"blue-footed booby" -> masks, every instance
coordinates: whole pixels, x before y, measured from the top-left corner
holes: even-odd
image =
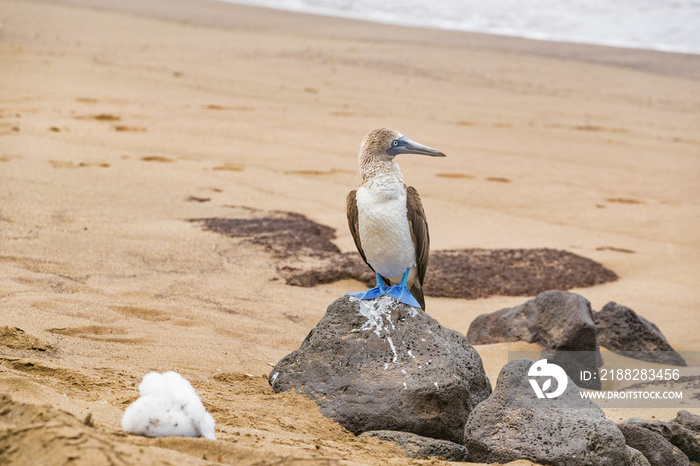
[[[400,154],[418,154],[444,158],[444,153],[417,143],[407,138],[398,132],[387,128],[372,130],[364,139],[359,152],[359,166],[363,182],[359,188],[349,193],[347,200],[347,216],[350,230],[357,248],[363,259],[376,274],[377,286],[367,291],[347,294],[362,299],[371,299],[387,294],[400,302],[426,310],[422,288],[428,262],[429,244],[428,227],[420,197],[413,187],[405,185],[402,173],[394,158]]]

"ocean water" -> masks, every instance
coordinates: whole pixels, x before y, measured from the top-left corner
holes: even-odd
[[[383,23],[488,33],[545,40],[604,45],[696,54],[700,54],[700,0],[222,0],[231,2],[324,15],[368,20]]]

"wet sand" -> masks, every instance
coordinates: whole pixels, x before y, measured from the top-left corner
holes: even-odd
[[[588,298],[597,311],[611,300],[626,305],[657,325],[677,351],[699,351],[700,213],[700,57],[533,41],[474,34],[405,28],[190,0],[127,1],[109,12],[90,0],[43,2],[8,0],[0,4],[0,235],[0,327],[6,327],[0,344],[0,391],[12,396],[15,425],[29,425],[35,408],[50,421],[21,437],[0,439],[37,447],[76,431],[94,448],[78,448],[58,439],[45,449],[49,459],[77,455],[92,464],[114,451],[130,462],[202,464],[212,460],[232,464],[316,459],[365,464],[412,464],[394,446],[374,440],[359,440],[319,414],[313,403],[293,394],[274,395],[264,376],[272,364],[297,347],[336,297],[365,286],[353,279],[308,288],[286,285],[279,268],[287,264],[256,244],[204,230],[190,219],[248,217],[275,211],[294,212],[336,230],[333,242],[343,253],[355,250],[345,219],[345,196],[360,183],[356,155],[362,136],[375,127],[388,126],[449,155],[443,160],[407,156],[399,161],[407,183],[419,189],[428,218],[433,250],[484,248],[547,248],[563,250],[597,261],[620,276],[615,282],[572,290]],[[217,421],[217,443],[201,439],[146,439],[122,434],[120,425],[122,411],[136,398],[139,379],[150,370],[175,370],[190,380]],[[427,296],[427,311],[445,326],[465,333],[475,316],[521,303],[528,298],[495,296],[473,300]],[[477,346],[493,384],[509,350],[533,348],[525,343]],[[630,417],[672,419],[677,409],[607,410],[614,421]]]

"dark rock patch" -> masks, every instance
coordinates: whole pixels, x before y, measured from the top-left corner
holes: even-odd
[[[475,299],[488,297],[493,295],[512,296],[534,296],[545,291],[554,289],[565,290],[580,287],[588,287],[617,280],[617,275],[596,262],[566,251],[544,248],[540,249],[473,249],[436,251],[431,253],[429,270],[424,287],[428,295],[440,297]]]
[[[212,231],[233,238],[243,238],[253,244],[260,245],[279,259],[288,259],[302,256],[325,257],[340,254],[339,249],[331,241],[335,236],[335,231],[331,228],[312,221],[300,214],[284,212],[271,212],[264,216],[255,216],[251,218],[213,218],[191,219],[191,222],[200,223],[205,230]]]
[[[359,438],[375,437],[385,441],[390,441],[395,443],[403,449],[408,457],[419,459],[437,458],[445,461],[464,462],[468,461],[468,449],[462,445],[453,442],[425,437],[406,432],[390,431],[384,430],[382,431],[371,431],[362,433]]]
[[[581,370],[596,371],[602,361],[598,348],[592,310],[589,301],[580,295],[563,291],[547,291],[520,305],[478,316],[471,324],[467,334],[469,341],[473,344],[486,344],[519,341],[539,344],[544,350],[542,357],[562,367],[577,385],[587,388],[601,389],[600,379],[580,380]]]
[[[651,421],[632,418],[623,422],[622,424],[627,424],[644,428],[659,434],[665,438],[673,445],[680,449],[690,460],[700,462],[700,434],[674,421]]]
[[[621,422],[618,427],[623,434],[627,445],[641,452],[648,461],[651,466],[690,466],[690,462],[687,456],[679,449],[670,443],[666,438],[659,434],[643,427]]]
[[[375,285],[375,274],[362,260],[358,253],[340,253],[329,260],[331,264],[304,270],[298,267],[284,267],[281,269],[285,276],[285,282],[289,285],[305,287],[311,287],[335,282],[340,280],[349,279],[357,280],[363,282],[369,289]]]
[[[599,344],[613,351],[625,356],[650,362],[681,366],[687,365],[681,355],[674,351],[657,326],[636,313],[632,309],[610,301],[601,311],[594,313],[594,318]]]
[[[424,291],[428,296],[471,299],[485,298],[493,295],[512,296],[532,296],[551,289],[567,289],[592,286],[616,280],[617,275],[594,261],[565,251],[549,249],[499,249],[493,250],[477,249],[431,251],[428,271],[424,285]],[[302,286],[314,286],[348,278],[359,280],[370,286],[374,285],[374,274],[356,252],[335,256],[328,264],[292,275],[286,278],[288,284]]]
[[[472,299],[483,298],[495,295],[512,296],[533,296],[550,289],[567,289],[592,286],[616,280],[618,275],[594,261],[565,251],[545,249],[475,249],[431,251],[430,262],[423,289],[428,296]],[[202,218],[189,220],[201,225],[205,229],[233,238],[241,238],[250,243],[260,245],[283,262],[278,268],[287,284],[308,287],[335,282],[344,279],[355,279],[373,287],[374,274],[357,252],[341,253],[332,241],[335,237],[335,230],[312,221],[300,214],[287,212],[266,212],[243,208],[237,208],[244,211],[239,218]],[[315,260],[304,261],[307,257]]]
[[[365,302],[345,296],[333,302],[322,319],[311,331],[298,349],[281,359],[271,371],[269,381],[275,392],[294,390],[316,401],[324,415],[333,419],[356,435],[367,431],[386,430],[409,432],[428,437],[461,443],[465,422],[471,410],[491,393],[491,387],[478,354],[462,334],[443,327],[434,319],[421,310],[399,303],[388,296]]]
[[[613,422],[606,419],[603,411],[590,400],[581,398],[579,389],[570,379],[564,392],[556,398],[537,399],[529,382],[528,372],[534,361],[519,358],[506,364],[500,372],[495,390],[489,398],[478,405],[471,413],[465,426],[464,443],[470,453],[470,461],[489,463],[493,462],[502,463],[523,459],[552,466],[567,466],[602,465],[617,466],[630,464],[632,451],[627,446],[623,435]]]

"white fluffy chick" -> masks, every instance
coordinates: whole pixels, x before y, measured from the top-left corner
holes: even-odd
[[[145,375],[142,382],[139,386],[140,397],[126,409],[122,419],[122,427],[125,431],[148,437],[167,437],[171,436],[192,437],[203,437],[216,441],[214,430],[215,422],[212,416],[206,410],[196,392],[189,382],[176,372],[169,371],[162,374],[152,372]]]

